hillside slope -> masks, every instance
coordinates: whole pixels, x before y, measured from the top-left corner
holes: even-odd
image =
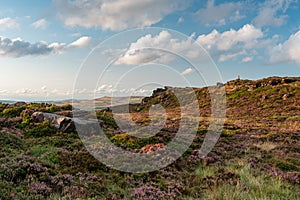
[[[299,199],[300,193],[300,103],[300,78],[287,78],[273,77],[255,81],[247,80],[234,80],[225,84],[227,104],[226,119],[223,132],[213,150],[205,157],[201,157],[199,150],[206,134],[211,115],[209,88],[194,88],[199,104],[200,112],[199,125],[196,137],[190,147],[177,161],[166,167],[155,172],[136,174],[120,172],[106,166],[94,158],[86,149],[77,133],[62,133],[47,121],[41,122],[34,121],[31,116],[33,112],[37,111],[54,113],[62,115],[72,116],[71,105],[60,106],[48,104],[0,104],[0,199],[154,199],[289,199]],[[131,105],[131,116],[136,123],[142,126],[148,125],[150,121],[148,112],[150,107],[155,104],[161,104],[167,111],[167,123],[157,134],[149,138],[134,137],[136,133],[127,132],[119,128],[113,118],[113,113],[106,109],[97,111],[97,117],[105,123],[101,125],[110,140],[116,145],[130,152],[143,153],[149,153],[162,150],[175,137],[179,124],[181,111],[176,97],[170,92],[170,88],[156,89],[151,97],[144,98],[140,104]],[[122,107],[118,106],[116,114],[122,116]]]

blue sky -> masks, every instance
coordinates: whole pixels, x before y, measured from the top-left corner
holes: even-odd
[[[123,73],[129,72],[137,65],[145,64],[144,73],[135,70],[132,75],[127,77],[127,83],[122,83],[124,95],[133,91],[135,86],[143,80],[147,79],[150,73],[149,69],[158,74],[155,78],[164,80],[161,84],[184,86],[180,78],[164,69],[161,61],[165,60],[166,56],[151,52],[129,53],[133,46],[151,45],[156,48],[163,48],[175,52],[179,46],[182,52],[189,53],[194,42],[201,45],[209,54],[218,68],[224,81],[235,79],[239,75],[245,79],[256,79],[272,76],[300,76],[300,4],[298,0],[238,1],[204,0],[189,0],[185,1],[177,0],[81,0],[29,0],[25,1],[9,0],[1,0],[0,5],[0,99],[37,100],[68,99],[75,93],[81,98],[91,98],[95,96],[110,95],[115,89],[113,84],[118,82]],[[115,34],[132,29],[146,27],[161,27],[160,31],[154,31],[147,37],[148,33],[139,31],[131,38],[118,38],[118,42],[109,42],[113,46],[121,42],[124,45],[117,48],[122,51],[118,60],[119,64],[110,69],[105,77],[97,83],[90,83],[93,72],[82,79],[85,84],[74,90],[74,83],[83,63],[93,48]],[[194,70],[181,60],[168,58],[168,64],[178,71],[177,75],[186,76],[189,80],[198,81],[193,75]],[[152,86],[136,89],[136,95],[145,95],[150,93]],[[172,40],[174,36],[172,30],[185,34],[186,38],[177,35],[177,40]],[[99,67],[100,61],[91,59],[92,65]],[[150,62],[158,62],[156,67],[151,65],[149,60],[156,58]],[[195,86],[201,86],[199,79],[199,85],[191,84]],[[95,74],[95,78],[101,75]]]

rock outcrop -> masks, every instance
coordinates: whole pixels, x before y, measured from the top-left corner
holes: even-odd
[[[32,114],[32,119],[34,122],[39,123],[45,121],[49,121],[53,125],[59,130],[65,133],[69,133],[77,131],[81,134],[90,135],[99,133],[100,129],[100,125],[104,124],[102,123],[104,122],[97,120],[85,120],[77,118],[72,118],[50,113],[36,112]]]

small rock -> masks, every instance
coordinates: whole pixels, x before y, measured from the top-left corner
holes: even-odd
[[[261,98],[261,101],[264,101],[269,98],[268,97],[267,95],[263,95]]]
[[[284,94],[282,97],[283,100],[286,100],[291,97],[291,94]]]

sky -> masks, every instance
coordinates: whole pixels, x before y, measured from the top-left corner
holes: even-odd
[[[150,95],[153,88],[165,85],[178,86],[191,86],[200,87],[218,80],[225,82],[240,77],[244,79],[257,79],[273,76],[300,76],[300,4],[298,0],[236,1],[208,0],[48,0],[29,0],[25,1],[9,0],[0,0],[0,99],[11,100],[50,100],[69,99],[74,97],[87,99],[102,96]],[[201,70],[208,71],[200,76],[192,61],[200,63],[203,61]],[[107,67],[112,60],[114,62]]]

